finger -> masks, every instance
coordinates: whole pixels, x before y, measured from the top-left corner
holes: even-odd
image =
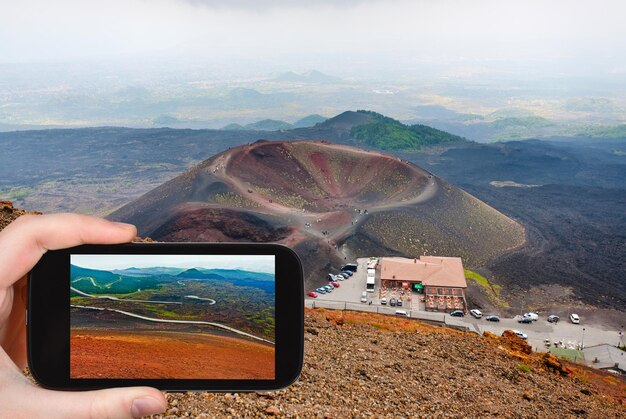
[[[4,292],[7,296],[12,297],[7,299],[4,304],[0,301],[0,346],[20,369],[27,367],[26,337],[26,323],[25,319],[27,282],[25,276],[12,286],[0,291],[0,295]]]
[[[21,390],[21,396],[13,407],[17,411],[24,417],[35,418],[65,419],[100,418],[137,418],[162,413],[167,409],[167,402],[163,394],[156,389],[148,387],[115,388],[103,390],[80,392],[68,392],[45,390],[31,385],[27,387],[19,383],[15,386]],[[36,404],[31,402],[37,400]]]
[[[17,219],[0,232],[0,267],[2,271],[0,278],[0,287],[8,287],[29,271],[46,251],[70,247],[82,244],[113,244],[129,242],[136,236],[136,228],[128,224],[111,222],[97,217],[75,214],[53,214],[40,216],[24,215]]]

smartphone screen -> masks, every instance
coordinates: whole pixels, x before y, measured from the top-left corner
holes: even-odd
[[[33,377],[45,388],[75,390],[146,385],[173,391],[201,390],[206,391],[260,391],[284,388],[297,379],[303,363],[303,274],[301,262],[292,250],[282,245],[241,243],[134,243],[119,245],[87,245],[47,252],[30,273],[27,324],[29,364]]]
[[[176,379],[275,379],[275,257],[271,255],[133,255],[71,254],[70,259],[70,378]]]

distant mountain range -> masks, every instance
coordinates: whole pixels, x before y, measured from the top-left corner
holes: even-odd
[[[244,125],[237,124],[235,123],[226,125],[222,128],[223,130],[238,131],[246,130],[259,131],[279,131],[288,130],[296,128],[304,128],[311,127],[328,119],[320,115],[312,114],[298,120],[292,124],[284,121],[269,119],[267,119]]]
[[[274,292],[274,274],[236,269],[215,269],[193,268],[186,269],[169,267],[130,268],[118,270],[103,270],[80,267],[72,264],[70,268],[70,275],[72,284],[82,291],[89,293],[109,293],[113,294],[134,292],[140,289],[154,288],[163,283],[172,283],[180,279],[209,280],[220,280],[230,282],[237,286],[248,286],[260,288],[269,292]]]

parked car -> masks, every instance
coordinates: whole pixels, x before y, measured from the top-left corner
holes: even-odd
[[[560,320],[559,316],[554,315],[550,315],[547,319],[548,322],[554,323],[558,323],[559,319]]]
[[[357,270],[358,265],[355,263],[349,263],[345,265],[344,265],[341,270],[344,271],[349,271],[356,272]]]
[[[327,280],[329,281],[333,281],[335,278],[336,277],[332,274],[331,273],[327,274]]]
[[[331,285],[327,285],[323,287],[325,288],[323,289],[326,289],[329,293],[333,291],[334,289],[335,288]]]
[[[519,337],[525,340],[527,340],[528,337],[527,334],[526,334],[522,332],[517,330],[513,330],[514,333]]]
[[[338,282],[334,281],[332,282],[329,283],[329,284],[336,288],[339,288],[340,286],[340,284]]]
[[[498,316],[494,315],[490,315],[485,318],[485,320],[493,322],[499,322],[500,320],[500,318]]]
[[[320,287],[316,289],[316,292],[320,294],[326,294],[326,289],[324,287]]]
[[[537,321],[539,317],[540,316],[536,313],[532,312],[528,312],[523,315],[524,318],[528,318],[532,320],[533,321]]]
[[[314,292],[311,291],[307,293],[308,296],[313,298],[317,298],[318,296],[318,294]]]
[[[344,273],[351,277],[354,273],[355,272],[349,271],[344,270],[340,273],[344,274]]]
[[[574,324],[578,324],[580,323],[580,319],[578,315],[574,313],[571,313],[569,317],[571,322]]]
[[[404,306],[403,305],[402,299],[398,299],[396,303],[396,306],[400,307]]]
[[[397,300],[395,298],[391,298],[389,301],[389,305],[392,306],[396,306]]]
[[[455,310],[451,312],[450,315],[456,317],[464,317],[465,313],[461,310]]]
[[[470,314],[477,319],[483,318],[482,317],[483,315],[481,311],[477,309],[472,309],[471,311],[470,309]]]
[[[344,278],[345,279],[347,279],[351,276],[345,272],[342,272],[336,276],[340,276]]]
[[[408,316],[408,314],[406,310],[396,310],[395,313],[397,315],[404,316]]]
[[[518,319],[518,323],[530,324],[534,321],[529,317],[520,317],[522,318]]]
[[[385,297],[381,298],[380,302],[382,305],[386,305],[387,303],[387,299],[388,298]]]
[[[368,301],[367,296],[367,291],[363,291],[361,294],[361,296],[360,300],[362,303],[366,303]]]

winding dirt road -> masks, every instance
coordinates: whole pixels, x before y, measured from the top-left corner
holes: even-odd
[[[114,309],[99,307],[76,305],[70,305],[74,308],[102,311],[109,311],[144,320],[153,322],[185,324],[204,325],[208,325],[230,331],[237,334],[274,345],[275,343],[271,341],[240,330],[229,326],[214,322],[187,320],[177,320],[161,319],[149,317],[126,311]]]

